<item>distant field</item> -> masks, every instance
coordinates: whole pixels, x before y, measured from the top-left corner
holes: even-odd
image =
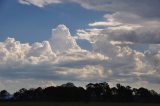
[[[75,103],[69,102],[58,103],[50,102],[35,102],[37,103],[33,102],[16,102],[12,103],[0,103],[0,106],[159,106],[159,104],[151,104],[145,103],[147,104],[143,103],[85,103],[73,102]]]

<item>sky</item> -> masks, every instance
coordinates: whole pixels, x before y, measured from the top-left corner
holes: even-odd
[[[160,92],[160,40],[160,14],[159,10],[160,0],[1,0],[0,3],[0,90],[6,89],[10,92],[14,92],[22,88],[26,88],[54,86],[62,84],[62,83],[71,82],[78,86],[83,86],[90,82],[96,83],[97,82],[107,82],[113,87],[117,82],[125,85],[129,85],[133,87],[145,87]]]

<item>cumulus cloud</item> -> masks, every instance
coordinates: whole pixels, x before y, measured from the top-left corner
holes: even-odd
[[[105,20],[104,23],[99,22],[90,23],[89,26],[95,27],[104,26],[104,24],[105,22],[105,28],[101,29],[100,31],[96,33],[94,30],[95,28],[89,30],[91,31],[85,30],[82,31],[86,33],[90,33],[90,34],[94,32],[95,34],[93,35],[100,34],[98,35],[103,35],[107,36],[108,39],[116,41],[123,41],[137,43],[151,43],[156,44],[160,42],[159,40],[160,36],[160,31],[158,30],[160,27],[159,28],[160,22],[157,20],[147,20],[137,15],[132,14],[128,13],[118,13],[120,12],[108,15],[105,15]],[[77,31],[78,36],[82,36],[80,35],[82,34]]]
[[[134,50],[127,46],[123,47],[112,44],[111,40],[106,40],[105,36],[100,36],[96,41],[92,43],[93,47],[92,51],[83,50],[77,44],[75,40],[70,34],[69,29],[64,25],[59,25],[55,30],[54,28],[50,41],[36,42],[32,44],[26,43],[22,43],[17,41],[13,38],[7,38],[4,42],[0,42],[0,68],[1,66],[0,73],[0,77],[1,81],[0,83],[3,88],[6,87],[5,83],[11,83],[15,85],[20,88],[21,87],[27,87],[23,85],[24,83],[29,87],[34,87],[41,86],[45,86],[54,85],[56,81],[76,81],[91,82],[104,81],[121,83],[125,83],[129,82],[133,84],[140,81],[155,84],[159,84],[159,68],[158,64],[154,64],[159,62],[159,52],[155,49],[151,50],[150,48],[145,52],[141,52]],[[38,82],[32,86],[32,82]]]
[[[160,40],[160,19],[159,21],[160,14],[159,10],[160,0],[86,0],[19,0],[20,3],[29,5],[31,4],[39,7],[43,7],[52,4],[67,2],[71,2],[80,4],[83,8],[93,10],[106,11],[106,15],[102,16],[105,18],[102,20],[96,20],[92,23],[88,23],[89,29],[77,29],[77,37],[72,37],[70,33],[68,28],[64,25],[60,25],[56,28],[52,30],[52,35],[51,40],[32,44],[23,44],[18,41],[16,41],[12,38],[9,38],[3,42],[0,43],[0,67],[1,77],[6,78],[8,77],[24,79],[29,78],[45,80],[61,80],[94,81],[106,81],[120,83],[131,83],[134,85],[145,84],[145,85],[149,84],[150,86],[153,84],[158,85],[160,81],[159,78],[160,73],[159,69],[160,57],[159,46]],[[75,38],[89,41],[93,48],[91,51],[81,49],[81,48],[76,42]],[[145,45],[140,47],[141,43]],[[132,48],[136,45],[135,49]],[[140,52],[139,47],[141,50]]]
[[[5,41],[0,43],[0,47],[1,49],[0,54],[1,64],[5,64],[12,65],[12,63],[17,64],[17,65],[20,64],[28,64],[32,63],[36,64],[40,62],[46,61],[52,59],[56,57],[56,55],[51,49],[50,45],[48,41],[44,41],[41,43],[39,43],[37,42],[31,45],[27,44],[29,43],[23,44],[21,44],[20,41],[15,41],[15,39],[13,38],[7,38]]]
[[[88,40],[91,44],[92,43],[96,42],[97,37],[100,36],[101,32],[103,29],[93,28],[95,29],[87,29],[83,30],[81,29],[77,30],[77,34],[76,39]]]
[[[95,51],[107,56],[109,56],[110,60],[105,64],[102,64],[107,73],[109,69],[110,70],[112,74],[110,74],[105,78],[107,81],[125,83],[132,83],[137,84],[134,82],[139,82],[139,81],[151,84],[151,83],[158,84],[159,82],[159,66],[158,68],[159,60],[159,51],[157,43],[159,43],[159,21],[156,19],[152,20],[143,18],[143,17],[137,14],[122,12],[116,12],[109,15],[108,14],[104,16],[104,21],[89,23],[90,29],[85,29],[77,30],[78,39],[85,39],[89,41],[90,41],[93,46],[93,51]],[[138,51],[131,48],[129,48],[133,45],[137,45],[137,43],[142,43],[150,47],[145,51]],[[135,47],[138,48],[139,46]]]
[[[35,80],[46,80],[50,81],[53,80],[57,81],[60,80],[64,80],[68,81],[73,80],[78,81],[83,80],[87,81],[88,80],[93,80],[96,78],[93,76],[97,75],[97,79],[98,78],[102,79],[103,67],[99,64],[109,60],[109,57],[108,57],[96,52],[90,52],[86,50],[81,49],[77,44],[75,40],[70,34],[69,29],[64,25],[60,25],[55,29],[53,30],[53,34],[50,40],[51,41],[36,42],[32,44],[26,43],[22,43],[19,41],[17,41],[13,38],[8,38],[4,41],[0,43],[0,78],[4,80],[6,79],[9,80],[13,80],[11,79],[18,80],[30,79]]]
[[[52,45],[53,51],[54,49],[56,53],[60,53],[65,51],[73,49],[80,50],[80,48],[77,44],[75,40],[71,35],[68,28],[64,25],[57,25],[59,26],[55,29],[52,29],[52,37],[50,41],[51,47]]]
[[[39,7],[44,7],[45,5],[54,4],[61,3],[61,0],[19,0],[20,3],[23,4],[29,5],[32,4]]]

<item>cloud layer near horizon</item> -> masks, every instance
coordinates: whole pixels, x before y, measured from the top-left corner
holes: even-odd
[[[145,53],[136,51],[128,47],[117,46],[108,41],[102,37],[102,39],[98,39],[95,43],[92,43],[93,47],[92,51],[83,50],[80,46],[78,46],[75,39],[71,36],[68,28],[64,25],[60,25],[55,29],[53,29],[53,33],[52,37],[50,41],[36,42],[32,44],[24,43],[23,44],[13,38],[7,38],[4,42],[0,42],[0,68],[1,66],[0,73],[0,77],[5,83],[5,79],[10,82],[17,80],[25,80],[23,79],[29,80],[31,79],[37,81],[52,81],[75,81],[92,82],[103,81],[125,83],[133,83],[142,82],[156,84],[160,83],[159,74],[159,67],[158,63],[160,60],[159,52],[156,48],[151,50],[149,48]]]

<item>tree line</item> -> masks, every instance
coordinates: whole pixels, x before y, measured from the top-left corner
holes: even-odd
[[[87,84],[85,89],[82,87],[76,87],[73,83],[69,83],[63,84],[60,86],[52,86],[44,88],[39,87],[35,89],[28,89],[23,88],[16,92],[12,95],[9,94],[6,90],[2,90],[0,93],[0,101],[58,101],[75,101],[92,102],[90,101],[99,102],[99,101],[106,102],[148,102],[148,103],[152,102],[156,103],[160,103],[160,94],[153,90],[149,90],[145,88],[142,87],[137,89],[138,88],[132,88],[129,86],[124,86],[120,84],[117,84],[116,87],[110,87],[108,83],[104,82],[105,83],[91,83]]]

